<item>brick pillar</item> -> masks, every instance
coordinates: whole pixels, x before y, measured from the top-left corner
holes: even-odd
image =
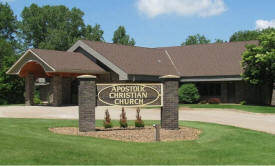
[[[33,102],[34,92],[35,80],[34,75],[29,73],[25,78],[25,105],[30,106],[34,104]]]
[[[170,75],[166,75],[168,76],[164,76],[160,77],[163,83],[163,106],[161,109],[161,127],[167,129],[178,129],[178,118],[179,120],[178,113],[178,94],[179,78],[178,76]]]
[[[78,78],[80,82],[79,89],[79,131],[83,132],[94,131],[96,126],[95,125],[95,117],[96,97],[96,76],[88,75],[81,75],[83,76],[79,76]]]
[[[53,90],[53,101],[52,105],[55,106],[61,106],[62,104],[63,99],[61,98],[63,97],[62,92],[63,92],[62,89],[63,91],[62,84],[62,77],[60,76],[53,76],[52,82],[53,86],[52,84]]]

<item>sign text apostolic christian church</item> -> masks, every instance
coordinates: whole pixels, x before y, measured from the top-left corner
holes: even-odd
[[[163,104],[162,94],[163,92],[163,88],[162,84],[158,83],[138,84],[124,83],[126,84],[97,84],[97,105],[100,106],[122,106],[135,107],[140,106],[162,106]]]

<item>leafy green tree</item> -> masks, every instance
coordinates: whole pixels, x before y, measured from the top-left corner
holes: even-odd
[[[87,26],[85,32],[85,39],[89,40],[98,41],[104,41],[103,35],[104,33],[103,29],[102,31],[101,28],[99,24],[97,24],[93,27],[90,25]]]
[[[11,43],[8,42],[1,38],[0,43],[0,55],[3,55],[1,62],[0,60],[1,65],[0,70],[0,105],[3,104],[9,104],[14,103],[12,104],[19,103],[23,103],[24,101],[24,95],[23,97],[24,91],[24,83],[23,79],[16,76],[6,75],[6,71],[14,64],[18,56],[16,56],[14,48],[13,48]]]
[[[243,79],[247,81],[252,84],[257,85],[269,84],[270,88],[273,88],[274,84],[275,76],[275,30],[274,28],[270,28],[262,31],[258,38],[259,40],[259,45],[247,45],[247,50],[243,53],[242,58],[242,66],[244,70],[243,74],[242,75]]]
[[[53,49],[58,50],[66,50],[79,39],[97,40],[103,40],[103,32],[98,24],[94,27],[89,25],[85,26],[83,19],[84,13],[79,9],[75,8],[69,9],[63,5],[55,6],[44,6],[40,7],[33,3],[30,7],[25,7],[21,14],[22,18],[20,25],[21,32],[25,42],[30,46],[37,48]]]
[[[253,40],[257,40],[260,34],[260,31],[254,30],[251,31],[247,30],[245,31],[240,31],[236,32],[231,36],[229,40],[230,42],[239,41],[246,41]]]
[[[135,45],[135,41],[132,37],[130,40],[130,36],[127,34],[124,26],[119,26],[117,30],[114,33],[112,41],[113,39],[113,43],[125,45],[132,45],[134,46]]]
[[[221,39],[215,39],[215,42],[213,43],[225,43],[227,42]]]
[[[1,62],[3,62],[5,56],[13,55],[14,53],[14,51],[10,43],[8,42],[4,39],[0,39],[0,69],[2,68],[2,64]]]
[[[16,17],[10,7],[7,3],[4,4],[0,2],[0,34],[0,38],[3,38],[8,40],[12,40],[16,31],[17,26],[16,28],[17,21]]]
[[[210,43],[210,40],[205,37],[204,35],[196,34],[197,35],[192,35],[188,36],[186,40],[181,44],[182,46],[187,45],[191,45],[202,44],[206,44]]]
[[[17,21],[16,17],[8,4],[4,4],[0,2],[0,104],[19,103],[23,103],[24,99],[23,94],[24,87],[24,83],[22,79],[16,76],[12,76],[6,75],[6,72],[11,65],[15,62],[18,56],[15,54],[19,53],[17,51],[20,47],[19,43],[16,41],[17,27]]]

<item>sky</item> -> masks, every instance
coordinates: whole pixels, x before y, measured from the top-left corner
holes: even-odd
[[[76,7],[80,9],[85,13],[84,18],[85,23],[91,25],[100,24],[104,32],[104,38],[106,42],[112,42],[113,32],[121,25],[125,26],[127,33],[136,40],[136,46],[153,47],[176,46],[180,45],[189,35],[194,35],[198,33],[204,35],[212,41],[216,39],[220,39],[228,41],[230,37],[234,32],[242,30],[248,30],[263,29],[269,27],[275,27],[275,0],[0,0],[9,4],[19,20],[21,13],[25,6],[30,6],[33,2],[40,6],[47,5],[64,5],[70,8]]]

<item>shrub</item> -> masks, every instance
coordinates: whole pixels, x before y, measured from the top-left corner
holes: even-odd
[[[39,98],[35,97],[33,99],[33,103],[36,105],[41,104],[41,100]]]
[[[9,103],[5,100],[0,98],[0,105],[7,105]]]
[[[135,124],[135,127],[144,127],[144,122],[141,118],[140,113],[140,108],[137,108],[136,112],[137,112]]]
[[[239,103],[242,105],[246,105],[248,103],[244,100]]]
[[[108,109],[105,110],[105,115],[103,123],[104,128],[112,128],[112,125],[110,115],[108,111]]]
[[[208,101],[209,104],[217,104],[221,103],[221,100],[218,98],[209,98]]]
[[[33,103],[37,105],[37,104],[41,104],[40,95],[39,91],[37,90],[34,91]]]
[[[179,102],[181,103],[185,103],[189,104],[198,102],[198,101],[200,97],[198,90],[194,84],[183,84],[179,89],[178,93],[179,95]]]
[[[120,116],[120,127],[125,128],[127,128],[128,127],[126,114],[123,106],[122,111],[122,112]]]
[[[208,104],[208,101],[206,100],[202,100],[201,99],[200,104]]]

